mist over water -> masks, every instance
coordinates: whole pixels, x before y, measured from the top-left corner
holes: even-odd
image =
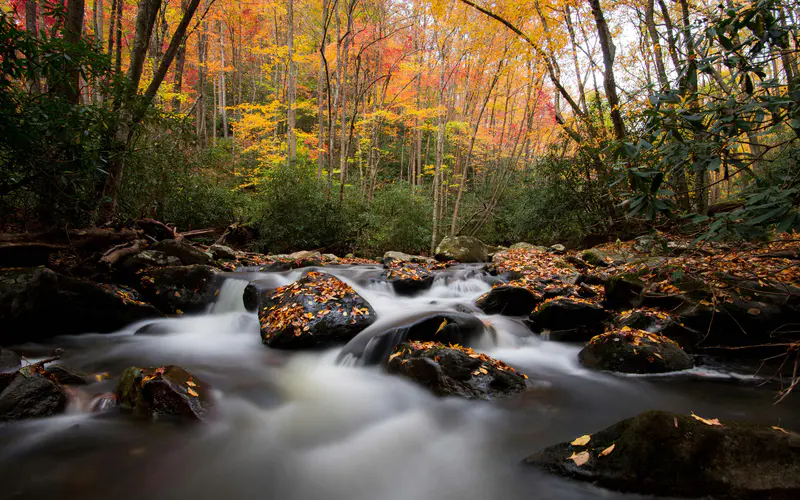
[[[76,390],[68,415],[0,425],[0,470],[4,479],[0,498],[139,499],[218,499],[435,500],[637,498],[550,476],[518,463],[526,456],[546,446],[597,430],[647,409],[661,409],[798,428],[798,404],[792,399],[773,407],[774,388],[759,388],[748,372],[730,373],[705,367],[666,377],[624,377],[584,370],[576,360],[581,346],[540,340],[515,318],[477,314],[491,332],[473,346],[530,375],[528,391],[509,399],[489,402],[436,397],[408,381],[356,363],[337,363],[342,347],[319,351],[292,352],[270,349],[261,344],[256,314],[245,312],[240,295],[249,280],[260,279],[277,287],[301,278],[303,270],[278,273],[231,273],[207,314],[156,321],[160,334],[133,334],[149,321],[109,335],[90,334],[56,339],[50,344],[21,346],[31,359],[63,346],[64,364],[89,373],[109,372],[111,379]],[[188,426],[134,421],[111,414],[87,413],[93,395],[114,390],[115,378],[128,366],[157,366],[179,364],[214,387],[217,414],[209,424]],[[325,268],[347,282],[373,306],[379,319],[360,335],[368,337],[434,313],[470,309],[475,299],[491,288],[492,279],[473,266],[461,266],[438,277],[431,289],[414,297],[398,297],[387,284],[375,281],[381,268],[371,266]]]

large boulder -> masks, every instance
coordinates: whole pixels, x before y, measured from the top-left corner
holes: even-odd
[[[57,335],[96,332],[104,333],[115,331],[133,322],[162,315],[155,307],[144,302],[136,291],[115,285],[99,284],[58,274],[45,268],[0,269],[0,340],[0,344],[9,344],[21,342],[39,340]]]
[[[663,496],[765,499],[794,499],[800,497],[800,435],[775,426],[771,427],[655,411],[648,411],[636,417],[624,420],[592,435],[549,447],[525,459],[525,463],[537,466],[555,474],[593,483],[606,488],[641,494]]]
[[[297,348],[305,348],[340,342],[346,342],[375,321],[376,315],[369,303],[360,296],[348,285],[334,276],[320,272],[310,272],[301,279],[289,285],[270,291],[263,292],[259,299],[258,312],[263,343],[271,347],[288,349]]]
[[[578,357],[581,363],[588,368],[625,373],[647,374],[671,372],[689,369],[694,366],[692,358],[674,341],[664,336],[635,329],[626,326],[618,330],[610,331],[592,338],[588,345],[581,350]]]
[[[148,269],[139,274],[138,289],[145,298],[165,313],[172,314],[178,314],[204,311],[214,300],[215,284],[215,271],[211,266],[196,265],[190,266],[167,267]]]
[[[347,344],[340,355],[340,359],[347,357],[353,357],[366,365],[387,364],[390,355],[400,343],[412,341],[424,342],[429,341],[435,341],[446,345],[453,344],[468,346],[477,342],[487,331],[486,325],[472,314],[454,313],[438,313],[418,319],[409,324],[393,328],[367,336],[367,332],[355,338]]]
[[[476,238],[468,236],[446,236],[439,244],[436,248],[436,259],[442,261],[453,260],[468,263],[484,262],[488,261],[488,253],[487,246],[480,240]]]
[[[604,328],[603,322],[607,319],[608,313],[598,304],[585,299],[560,297],[544,301],[530,314],[530,323],[534,330],[548,330],[551,340],[568,341],[586,341],[595,335],[602,332]]]
[[[122,408],[133,412],[137,417],[148,418],[180,418],[190,420],[205,420],[209,415],[213,405],[209,386],[181,367],[171,365],[157,368],[148,368],[130,367],[123,372],[115,392]]]
[[[210,264],[212,261],[212,256],[196,248],[186,241],[182,240],[167,239],[154,244],[152,248],[154,250],[160,251],[169,256],[177,257],[185,265],[199,265]]]
[[[312,251],[301,251],[290,254],[282,254],[270,256],[267,262],[258,269],[263,272],[268,272],[281,271],[309,267],[318,267],[323,265],[324,258],[321,253]]]
[[[209,252],[214,260],[218,260],[222,259],[229,260],[236,260],[236,252],[231,248],[227,246],[218,244],[214,244],[209,247]]]
[[[500,361],[459,346],[452,346],[447,347],[440,343],[428,342],[411,342],[400,344],[389,357],[388,372],[400,375],[426,387],[439,396],[459,396],[470,399],[494,399],[522,392],[525,388],[525,376],[520,374]]]
[[[61,385],[87,385],[95,381],[95,379],[92,375],[81,372],[64,365],[51,365],[44,370],[44,375]]]
[[[13,380],[0,394],[0,421],[19,420],[23,419],[45,417],[63,412],[66,408],[67,396],[64,390],[55,382],[37,373],[19,373]]]
[[[484,294],[476,300],[476,306],[487,314],[501,314],[511,316],[527,316],[531,314],[535,308],[542,300],[542,296],[534,292],[527,287],[503,284],[494,287],[488,292]]]

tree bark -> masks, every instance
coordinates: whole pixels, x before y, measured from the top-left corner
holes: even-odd
[[[434,201],[432,226],[431,255],[434,255],[438,240],[440,197],[440,180],[442,165],[446,123],[446,114],[440,109],[437,119],[437,130],[436,153],[434,172],[433,193]],[[444,98],[446,75],[446,70],[445,66],[446,58],[446,41],[440,49],[440,54],[439,61],[440,67],[438,100],[437,104],[441,108],[444,102]]]
[[[295,114],[296,86],[296,74],[294,59],[294,4],[293,0],[288,0],[287,38],[288,60],[287,120],[288,161],[290,164],[296,160]]]
[[[175,66],[173,82],[173,93],[180,94],[182,90],[183,77],[186,55],[186,47],[188,40],[183,40],[178,49],[175,60]],[[174,113],[180,112],[181,106],[181,102],[179,96],[174,96],[172,103],[172,109]],[[181,5],[181,16],[185,15],[188,5],[187,0],[182,0]]]
[[[603,59],[605,69],[604,74],[604,86],[607,98],[610,108],[610,115],[616,140],[623,140],[626,134],[624,124],[620,110],[620,105],[618,96],[613,68],[615,53],[615,47],[606,21],[600,4],[600,0],[589,0],[595,21],[598,37],[600,43]]]
[[[26,0],[25,9],[25,16],[26,30],[29,35],[38,39],[37,15],[38,5],[37,0]],[[41,93],[41,89],[38,76],[35,76],[37,72],[36,72],[35,67],[39,65],[37,60],[31,61],[34,68],[34,76],[28,80],[29,93],[37,94]]]

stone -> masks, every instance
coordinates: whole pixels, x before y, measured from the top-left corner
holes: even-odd
[[[399,295],[411,296],[428,289],[432,286],[435,280],[435,276],[434,271],[444,269],[445,266],[433,260],[433,262],[420,262],[389,260],[389,264],[384,264],[385,268],[381,278],[385,281],[391,284],[395,292]]]
[[[458,396],[470,399],[481,399],[490,400],[509,396],[524,391],[526,386],[525,377],[503,363],[485,355],[477,353],[468,348],[446,347],[440,343],[428,342],[411,342],[398,345],[390,357],[387,369],[389,373],[400,375],[426,387],[438,396]]]
[[[209,252],[214,260],[236,260],[236,252],[230,247],[218,244],[214,244],[209,247]]]
[[[21,357],[17,353],[10,350],[0,348],[0,392],[2,392],[12,381],[16,376],[18,371],[22,365]]]
[[[549,447],[526,458],[523,462],[558,475],[593,483],[604,488],[646,495],[685,497],[788,500],[800,497],[800,434],[779,428],[732,421],[701,420],[692,416],[659,411],[649,411],[591,434],[591,439],[583,446],[574,446],[566,442]],[[588,452],[588,460],[580,466],[568,457]]]
[[[580,351],[578,358],[585,367],[592,369],[624,373],[645,374],[665,373],[690,369],[694,366],[692,358],[674,341],[664,336],[628,327],[624,327],[601,334],[592,338],[587,346]]]
[[[47,376],[61,385],[87,385],[96,381],[93,376],[73,369],[64,365],[51,365],[45,369],[45,375]]]
[[[645,285],[637,276],[621,274],[610,277],[604,284],[605,298],[605,303],[608,308],[621,310],[639,306],[642,302],[642,295]]]
[[[531,314],[535,308],[542,300],[541,295],[537,294],[525,287],[509,285],[504,284],[493,287],[490,291],[484,294],[476,300],[476,306],[487,314],[501,314],[509,316],[527,316]]]
[[[442,261],[453,260],[466,263],[471,263],[484,262],[488,261],[488,253],[486,245],[478,239],[470,236],[446,236],[439,244],[436,248],[436,259]]]
[[[171,365],[157,368],[130,367],[124,371],[120,378],[116,391],[117,397],[122,408],[141,418],[173,418],[189,420],[207,420],[213,407],[210,386],[179,366]]]
[[[258,312],[263,343],[271,347],[287,349],[306,348],[347,342],[376,320],[376,313],[369,303],[360,296],[348,285],[330,274],[319,272],[309,272],[301,279],[289,285],[261,293],[258,302]]]
[[[447,345],[456,344],[467,346],[473,345],[490,331],[483,322],[471,314],[454,312],[435,314],[416,320],[409,324],[396,327],[367,336],[363,335],[357,336],[344,347],[340,355],[340,360],[349,357],[359,360],[362,365],[369,365],[386,364],[392,351],[401,343],[411,341],[417,341],[421,342],[434,341]]]
[[[437,263],[436,259],[428,257],[416,255],[411,255],[406,253],[393,251],[388,251],[383,255],[382,261],[385,266],[389,266],[394,263],[402,263],[433,264]]]
[[[208,254],[196,248],[184,240],[165,239],[153,245],[152,249],[160,251],[169,256],[177,257],[185,265],[203,265],[212,263],[212,257]]]
[[[548,300],[540,304],[530,316],[530,321],[535,328],[541,330],[549,330],[551,340],[568,341],[586,341],[595,335],[603,331],[603,323],[608,317],[607,312],[598,304],[582,299],[562,297]]]
[[[60,275],[46,268],[18,268],[0,270],[0,343],[5,345],[45,339],[58,335],[86,333],[106,333],[115,331],[131,323],[145,319],[163,316],[156,308],[144,301],[135,290],[115,285],[94,283],[89,281]]]
[[[200,265],[187,266],[167,267],[149,269],[140,273],[137,288],[144,298],[166,314],[176,314],[202,312],[213,302],[216,282],[216,274],[213,267]]]
[[[565,254],[567,250],[565,246],[560,244],[555,244],[551,246],[550,246],[548,250],[552,253],[557,255],[561,255]]]
[[[67,396],[64,390],[55,382],[39,374],[33,374],[27,375],[19,374],[14,379],[0,394],[0,421],[6,421],[45,417],[61,413],[65,410],[67,402]]]
[[[134,274],[139,271],[145,269],[155,267],[180,266],[182,261],[178,258],[160,251],[159,250],[145,250],[124,260],[120,267],[123,273]]]

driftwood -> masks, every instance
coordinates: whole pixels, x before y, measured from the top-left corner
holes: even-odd
[[[142,231],[129,229],[118,230],[98,228],[89,228],[78,230],[54,230],[41,233],[0,234],[0,246],[27,244],[48,245],[55,249],[70,248],[93,249],[98,250],[107,248],[113,245],[138,239],[143,235]]]
[[[100,262],[109,266],[112,266],[122,259],[128,256],[137,254],[146,248],[146,243],[142,240],[136,240],[131,243],[124,243],[113,247],[104,253],[100,260]]]
[[[196,237],[216,234],[220,231],[216,228],[208,228],[206,229],[200,229],[182,232],[178,234],[183,238],[191,238]]]
[[[166,239],[180,239],[176,228],[170,227],[162,222],[150,219],[143,219],[135,221],[135,226],[143,230],[146,235],[155,240],[158,241]]]

